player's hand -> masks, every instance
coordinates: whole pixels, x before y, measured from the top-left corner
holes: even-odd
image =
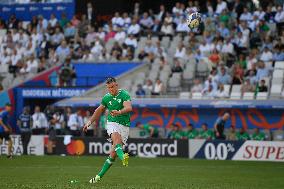
[[[216,136],[219,137],[220,136],[219,132],[216,132]]]
[[[10,132],[10,129],[9,128],[5,126],[4,129],[5,132]]]
[[[110,112],[111,116],[116,116],[121,114],[121,111],[113,110]]]
[[[88,127],[92,126],[91,125],[91,122],[88,122],[84,125],[83,130],[85,132],[87,132]]]

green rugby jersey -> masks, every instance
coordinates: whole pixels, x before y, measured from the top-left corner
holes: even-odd
[[[253,133],[252,135],[252,139],[255,140],[261,141],[265,140],[265,133],[261,132],[257,133]]]
[[[189,130],[184,132],[184,137],[185,137],[189,139],[194,139],[198,137],[199,136],[199,132],[195,129],[194,129],[190,131]]]
[[[119,88],[118,94],[115,96],[114,96],[109,93],[106,94],[102,99],[101,104],[106,107],[109,111],[107,118],[107,121],[111,122],[115,122],[125,126],[130,127],[130,113],[127,113],[116,116],[111,116],[110,112],[113,110],[119,110],[123,109],[123,103],[126,101],[131,101],[130,95],[129,94],[126,90],[120,89]]]

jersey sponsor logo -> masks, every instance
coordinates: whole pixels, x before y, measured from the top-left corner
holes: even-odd
[[[109,104],[112,105],[112,101],[109,101]]]

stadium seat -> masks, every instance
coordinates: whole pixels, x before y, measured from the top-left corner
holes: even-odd
[[[280,94],[282,91],[283,84],[272,84],[270,92],[270,98],[279,98],[280,96]]]
[[[181,99],[190,99],[190,92],[180,92],[179,97]]]
[[[0,75],[4,76],[7,75],[9,67],[9,65],[7,64],[1,64],[0,62]]]
[[[229,85],[224,85],[224,91],[228,94],[230,94],[230,90],[231,86]]]
[[[273,140],[276,141],[283,141],[284,139],[284,131],[282,129],[280,130],[281,129],[273,131],[272,136]]]
[[[232,92],[240,92],[241,90],[241,85],[232,85]]]
[[[181,90],[181,86],[180,82],[181,80],[177,78],[172,77],[169,79],[168,86],[168,91],[171,92],[179,92]]]
[[[275,64],[274,68],[277,69],[284,69],[284,61],[276,61]]]
[[[199,62],[197,65],[197,76],[200,77],[206,77],[208,74],[208,65],[204,62]]]
[[[258,92],[256,96],[256,99],[259,100],[267,100],[268,96],[268,92]]]
[[[274,70],[273,73],[273,79],[276,78],[283,79],[284,75],[284,70]]]
[[[199,99],[197,100],[202,99],[202,93],[198,92],[194,92],[193,94],[192,92],[192,99]]]
[[[253,100],[254,98],[254,93],[252,92],[245,92],[243,95],[243,99],[246,100]]]
[[[168,36],[164,36],[161,41],[161,46],[165,48],[166,49],[169,47],[170,43],[170,38]]]
[[[235,100],[240,100],[241,98],[241,92],[240,91],[236,92],[233,92],[232,90],[230,97],[230,99]]]

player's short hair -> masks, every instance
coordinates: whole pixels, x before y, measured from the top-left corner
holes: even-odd
[[[106,84],[110,84],[111,83],[116,82],[116,79],[113,77],[109,77],[108,79],[107,77]]]
[[[6,106],[10,107],[13,106],[9,103],[6,103],[5,107]]]

